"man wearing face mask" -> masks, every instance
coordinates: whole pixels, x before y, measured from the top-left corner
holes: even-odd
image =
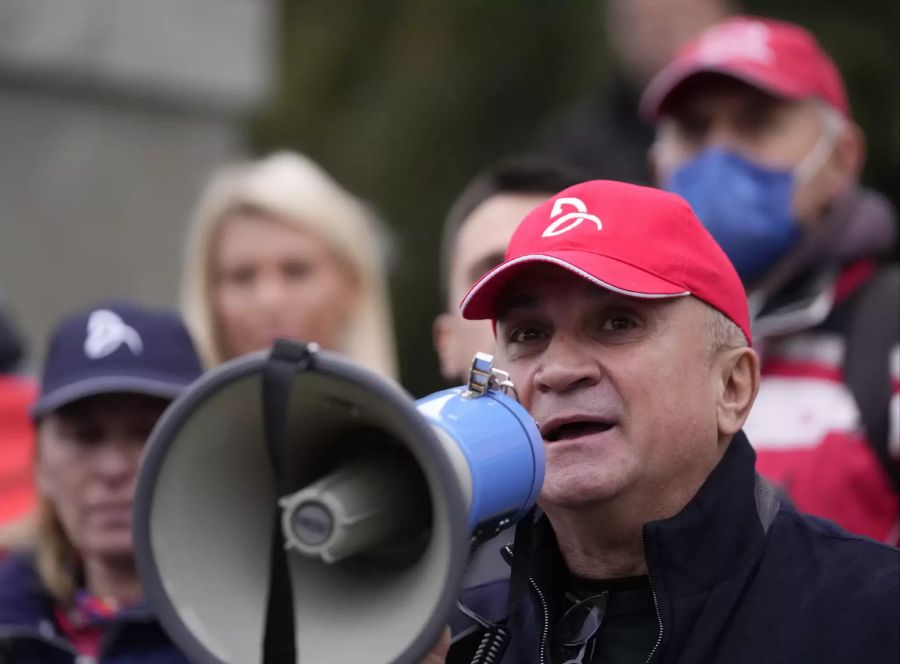
[[[650,155],[659,185],[683,196],[735,265],[748,292],[755,338],[763,359],[760,395],[745,427],[757,450],[757,469],[784,490],[801,510],[833,519],[848,529],[895,545],[900,543],[900,476],[898,302],[900,287],[897,265],[883,261],[895,245],[896,215],[887,200],[857,184],[865,153],[863,136],[853,121],[843,82],[834,63],[805,29],[789,23],[751,17],[735,17],[720,22],[683,47],[672,61],[650,82],[642,97],[642,111],[656,122],[657,138]]]

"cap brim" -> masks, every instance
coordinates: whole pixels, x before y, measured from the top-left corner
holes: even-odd
[[[30,411],[32,418],[37,419],[72,402],[91,396],[114,393],[127,393],[158,397],[174,400],[184,391],[187,385],[174,382],[129,376],[105,376],[89,378],[72,383],[43,395],[38,400],[32,407]]]
[[[745,69],[734,63],[718,65],[700,62],[696,62],[683,66],[673,66],[663,69],[649,84],[642,96],[639,105],[640,114],[651,121],[657,119],[672,94],[688,80],[703,74],[716,74],[737,80],[768,93],[776,97],[792,99],[805,97],[807,91],[786,80],[779,80],[774,72],[766,75],[751,69]]]
[[[512,279],[526,269],[538,263],[552,264],[575,274],[604,289],[630,297],[644,299],[667,298],[687,296],[691,293],[683,287],[634,266],[610,257],[586,252],[568,251],[560,251],[521,256],[503,263],[482,276],[471,289],[459,306],[463,318],[475,320],[495,318],[498,298]]]

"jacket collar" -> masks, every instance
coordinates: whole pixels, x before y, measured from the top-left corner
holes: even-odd
[[[721,460],[689,503],[677,514],[670,518],[645,524],[643,529],[644,549],[649,571],[654,583],[670,595],[684,595],[708,590],[760,555],[767,532],[780,506],[777,491],[755,474],[755,453],[742,430],[733,438]],[[542,589],[550,590],[562,582],[565,568],[552,527],[544,514],[535,525],[535,546],[533,578]],[[546,594],[551,598],[555,596],[552,591]]]
[[[675,596],[701,592],[709,589],[758,557],[764,545],[766,534],[780,506],[777,493],[754,473],[755,454],[743,432],[739,432],[730,443],[723,457],[693,498],[680,512],[671,518],[646,524],[643,529],[645,554],[650,574],[656,584],[662,583],[668,593]]]
[[[52,620],[54,601],[44,588],[36,571],[33,556],[29,554],[17,553],[9,556],[0,563],[0,625],[39,626],[47,620]],[[115,622],[149,622],[155,620],[149,605],[144,602],[140,602],[122,610],[115,618]]]
[[[52,615],[52,601],[49,595],[43,591],[31,556],[20,553],[14,553],[5,558],[0,565],[0,625],[22,625],[37,626]]]

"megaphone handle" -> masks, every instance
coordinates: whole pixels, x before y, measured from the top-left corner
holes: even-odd
[[[517,605],[527,593],[531,582],[531,573],[533,557],[533,532],[537,509],[533,506],[526,515],[517,523],[513,546],[506,615],[497,622],[490,621],[477,614],[460,600],[457,600],[457,608],[484,628],[480,641],[469,664],[497,664],[502,660],[510,642],[510,632],[507,624]]]
[[[275,482],[277,498],[291,492],[285,470],[285,429],[290,391],[296,371],[308,368],[312,361],[311,349],[302,344],[279,339],[275,342],[262,372],[262,404],[264,416],[264,437]],[[292,586],[281,529],[281,509],[277,502],[273,506],[273,517],[270,558],[270,571],[264,636],[262,646],[263,664],[291,664],[296,661],[295,624]]]

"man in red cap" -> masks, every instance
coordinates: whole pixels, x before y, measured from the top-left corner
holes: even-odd
[[[514,549],[506,547],[512,579],[493,580],[465,590],[452,623],[453,643],[446,661],[519,663],[676,662],[798,662],[895,661],[900,652],[896,626],[900,617],[900,551],[847,533],[830,522],[799,514],[754,472],[754,453],[742,429],[759,387],[759,363],[752,347],[748,302],[737,271],[682,198],[663,191],[616,182],[594,181],[568,188],[531,211],[515,231],[503,262],[477,281],[460,306],[464,317],[494,321],[501,366],[508,370],[520,399],[537,420],[545,443],[546,474],[539,502],[544,514],[534,526],[532,546],[517,534]]]
[[[762,383],[756,406],[745,427],[757,450],[759,471],[790,496],[800,510],[831,518],[849,530],[892,544],[900,544],[900,395],[900,356],[897,302],[900,298],[900,270],[878,264],[895,247],[896,215],[884,198],[857,185],[865,153],[862,134],[853,121],[842,79],[834,63],[805,29],[789,23],[750,17],[723,20],[686,45],[646,88],[641,109],[658,125],[652,160],[660,185],[686,198],[702,222],[730,258],[748,289],[756,348],[762,358]]]

